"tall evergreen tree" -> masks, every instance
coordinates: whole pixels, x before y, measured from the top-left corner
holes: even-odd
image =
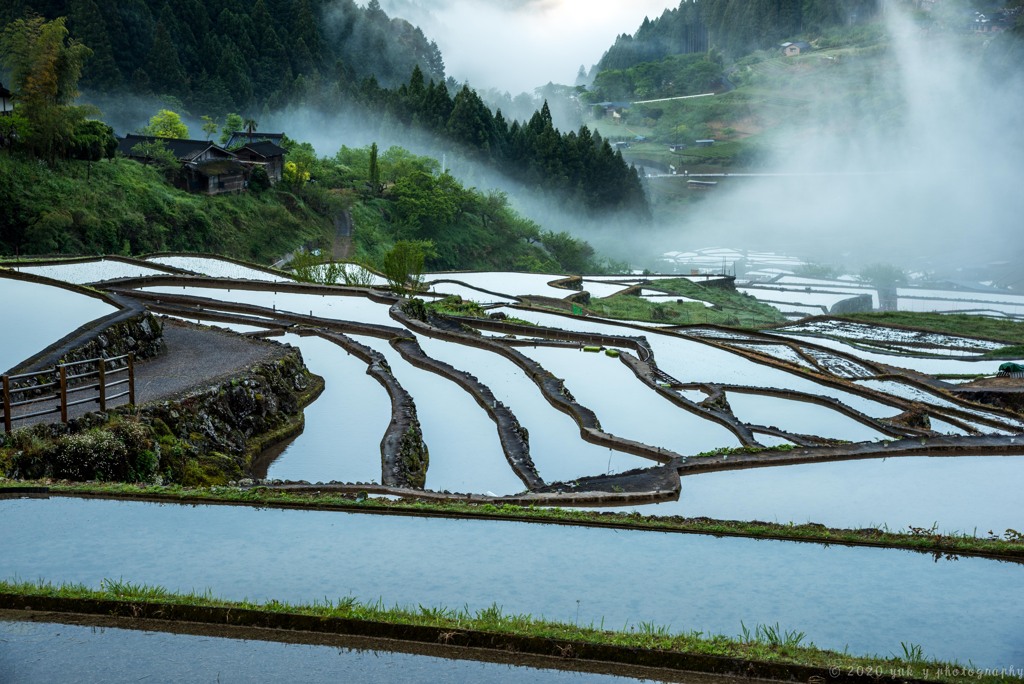
[[[188,78],[178,56],[177,50],[174,44],[167,26],[162,21],[157,25],[156,32],[146,65],[151,89],[160,94],[167,94],[179,96],[187,92]]]

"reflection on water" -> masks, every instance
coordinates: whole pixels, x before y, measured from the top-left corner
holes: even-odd
[[[681,629],[738,635],[741,625],[768,624],[805,631],[817,646],[861,653],[900,653],[900,641],[921,644],[926,655],[1002,668],[1024,662],[1024,592],[1019,592],[1024,567],[968,557],[955,562],[934,562],[930,556],[902,551],[544,525],[209,506],[186,506],[71,499],[31,500],[0,500],[5,552],[0,559],[0,577],[80,582],[96,588],[103,578],[119,578],[181,590],[209,590],[216,596],[231,599],[309,601],[348,596],[389,604],[461,607],[477,610],[497,602],[505,611],[618,628],[645,621]],[[636,581],[654,575],[659,581]]]
[[[391,403],[388,394],[376,380],[366,374],[366,364],[336,345],[321,338],[287,335],[274,339],[299,347],[307,365],[312,372],[324,377],[325,389],[319,398],[305,409],[305,428],[269,466],[266,477],[288,480],[363,482],[381,482],[381,459],[380,444],[391,418]]]
[[[705,516],[720,519],[805,523],[812,522],[842,528],[887,527],[895,532],[910,526],[928,528],[936,524],[938,532],[961,532],[985,536],[991,530],[1000,535],[1008,528],[1019,529],[1024,517],[1024,502],[1019,495],[1024,489],[1024,458],[1017,456],[984,457],[902,457],[781,466],[683,476],[679,501],[628,508],[650,515]]]
[[[631,370],[618,359],[599,354],[564,349],[539,347],[522,350],[557,376],[561,377],[578,402],[596,412],[604,431],[620,437],[672,450],[683,455],[695,454],[719,448],[741,446],[738,438],[725,427],[676,406],[639,381]]]
[[[683,383],[717,383],[793,390],[837,399],[848,406],[874,418],[891,417],[900,413],[900,409],[833,388],[776,368],[751,361],[737,354],[694,341],[656,333],[649,333],[648,337],[654,351],[657,365]]]
[[[227,302],[247,304],[299,314],[346,321],[351,321],[391,326],[399,325],[389,316],[389,305],[379,304],[361,296],[329,295],[230,289],[167,286],[142,288],[139,290],[164,294],[209,298]]]
[[[86,323],[115,312],[116,308],[98,298],[88,296],[58,287],[6,278],[0,274],[0,301],[3,301],[0,331],[0,372],[5,371],[34,355]]]
[[[109,684],[145,681],[180,682],[279,682],[299,681],[314,683],[362,682],[383,684],[397,681],[427,684],[438,682],[492,682],[506,684],[525,682],[628,682],[629,678],[600,674],[572,672],[354,647],[322,646],[112,628],[46,623],[0,621],[0,680],[9,684],[41,684],[67,680],[70,672],[78,684]]]
[[[20,264],[15,267],[18,271],[72,283],[83,284],[118,278],[166,275],[167,271],[135,264],[100,259],[95,261],[64,263],[44,265],[26,265]]]
[[[388,342],[374,338],[354,337],[358,341],[379,351],[386,357],[395,377],[413,397],[430,457],[425,486],[430,489],[469,493],[513,494],[527,489],[522,481],[514,474],[502,450],[496,425],[470,394],[453,382],[435,373],[412,366]]]
[[[760,395],[729,391],[726,396],[733,412],[742,422],[770,427],[775,427],[791,433],[818,436],[855,442],[874,441],[888,437],[884,434],[837,411],[823,405],[784,399],[772,396]]]
[[[466,370],[490,388],[495,397],[509,408],[528,431],[531,456],[541,477],[549,482],[566,481],[589,475],[620,472],[654,465],[649,460],[588,443],[580,438],[578,426],[571,417],[553,408],[544,398],[536,384],[521,370],[510,361],[498,354],[474,347],[458,346],[427,338],[420,338],[421,347],[430,355]]]

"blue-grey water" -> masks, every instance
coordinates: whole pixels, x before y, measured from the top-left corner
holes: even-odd
[[[470,493],[514,494],[525,490],[525,485],[514,473],[503,452],[496,424],[467,391],[444,376],[414,366],[385,340],[358,336],[352,338],[373,348],[385,356],[395,377],[414,398],[424,440],[430,453],[425,485],[428,489]]]
[[[804,523],[813,522],[833,527],[853,528],[876,527],[899,531],[913,527],[932,528],[941,533],[958,532],[977,536],[1002,535],[1009,529],[1024,530],[1024,459],[1020,456],[983,456],[975,457],[901,457],[780,466],[683,476],[678,501],[614,509],[640,512],[647,515],[705,516],[717,519]]]
[[[0,374],[34,355],[86,323],[115,312],[117,308],[96,297],[92,297],[59,287],[5,278],[0,272],[0,296],[3,302],[2,318],[3,324],[0,328]]]
[[[803,632],[819,647],[885,655],[901,652],[901,642],[920,644],[928,656],[1000,668],[1024,665],[1024,566],[974,558],[934,561],[930,556],[899,550],[833,547],[799,543],[488,521],[450,520],[224,506],[189,506],[57,498],[1,501],[0,577],[82,583],[97,588],[105,577],[157,585],[178,591],[206,591],[227,599],[314,601],[349,596],[390,605],[466,607],[474,611],[496,603],[508,613],[527,613],[552,619],[628,629],[645,621],[679,630],[738,635],[742,625],[766,624]]]
[[[325,388],[320,397],[305,408],[305,428],[269,466],[267,477],[289,480],[364,482],[381,482],[381,459],[380,444],[391,418],[391,401],[385,389],[373,378],[366,374],[366,363],[348,353],[339,346],[322,338],[286,335],[276,340],[298,346],[309,369],[325,379]]]
[[[387,683],[398,681],[427,684],[438,682],[489,682],[497,684],[544,681],[549,682],[607,683],[635,681],[625,677],[555,670],[362,648],[294,644],[102,627],[0,620],[0,681],[9,684],[49,684],[62,681],[80,684],[108,684],[144,682],[213,682],[228,684],[235,682],[283,682],[334,683],[346,682]]]

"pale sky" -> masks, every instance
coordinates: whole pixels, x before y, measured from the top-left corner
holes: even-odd
[[[665,9],[679,7],[679,0],[380,0],[382,8],[391,16],[399,16],[422,28],[427,37],[439,45],[445,60],[447,74],[461,81],[466,79],[477,89],[495,88],[515,94],[528,92],[549,82],[573,84],[581,64],[589,69],[621,33],[634,34],[646,15],[656,19]]]

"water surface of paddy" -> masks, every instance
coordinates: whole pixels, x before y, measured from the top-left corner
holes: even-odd
[[[503,356],[480,348],[458,345],[424,337],[419,340],[422,348],[433,357],[459,367],[475,376],[492,391],[496,399],[506,405],[529,432],[530,453],[540,476],[549,482],[572,480],[582,476],[615,473],[655,465],[649,460],[589,443],[581,439],[579,429],[572,417],[553,408],[544,398],[536,384],[519,368]]]
[[[409,363],[387,341],[365,337],[353,337],[360,342],[382,353],[386,358],[394,375],[414,399],[430,459],[426,477],[426,488],[468,493],[512,494],[525,490],[525,485],[513,472],[502,450],[495,423],[468,392],[441,375],[416,367]]]
[[[1001,536],[1008,528],[1019,529],[1024,518],[1024,504],[1019,493],[1024,490],[1024,456],[904,457],[881,459],[869,459],[727,471],[686,476],[681,479],[682,492],[678,501],[628,508],[652,515],[705,516],[718,519],[805,523],[812,522],[843,528],[886,527],[894,531],[915,527],[929,528],[935,525],[938,532],[962,532],[984,536],[991,530]]]
[[[724,426],[676,406],[639,381],[631,370],[617,358],[611,358],[599,353],[588,353],[573,349],[537,347],[523,350],[525,354],[565,381],[566,386],[579,403],[595,411],[604,431],[620,437],[671,450],[684,455],[695,454],[721,447],[735,447],[740,445],[738,438]]]
[[[265,477],[287,480],[362,482],[381,482],[381,461],[380,444],[391,418],[391,401],[385,389],[374,379],[366,374],[366,364],[333,343],[321,338],[286,335],[275,339],[298,347],[309,369],[325,379],[324,393],[305,409],[305,426],[302,433],[289,442],[269,466]]]
[[[59,287],[7,278],[0,273],[0,297],[3,301],[2,325],[0,329],[0,372],[5,371],[34,355],[86,323],[115,312],[117,308],[96,297],[92,297]]]
[[[144,291],[166,294],[211,298],[221,301],[247,304],[304,315],[311,315],[324,318],[391,326],[399,325],[389,316],[389,305],[376,303],[363,296],[329,295],[230,289],[164,286],[139,288]]]
[[[551,682],[631,682],[632,678],[601,674],[574,672],[384,650],[367,647],[362,641],[351,646],[315,645],[116,628],[49,623],[7,621],[0,619],[0,680],[8,684],[47,684],[72,679],[79,684],[109,684],[145,681],[180,682],[322,682],[326,683],[357,682],[388,684],[395,681],[426,684],[437,682],[492,682],[499,684],[542,681]],[[699,681],[715,681],[710,676]]]
[[[997,668],[1024,663],[1024,593],[1020,592],[1024,567],[969,557],[947,563],[907,551],[670,534],[485,521],[433,519],[223,506],[188,506],[54,498],[0,501],[4,527],[0,577],[78,582],[97,587],[104,578],[119,578],[184,591],[209,589],[215,596],[231,599],[309,601],[350,596],[387,605],[467,607],[474,611],[497,603],[503,611],[619,628],[645,620],[679,629],[738,635],[741,625],[772,624],[805,632],[818,646],[860,653],[899,653],[900,641],[921,644],[926,655]]]

